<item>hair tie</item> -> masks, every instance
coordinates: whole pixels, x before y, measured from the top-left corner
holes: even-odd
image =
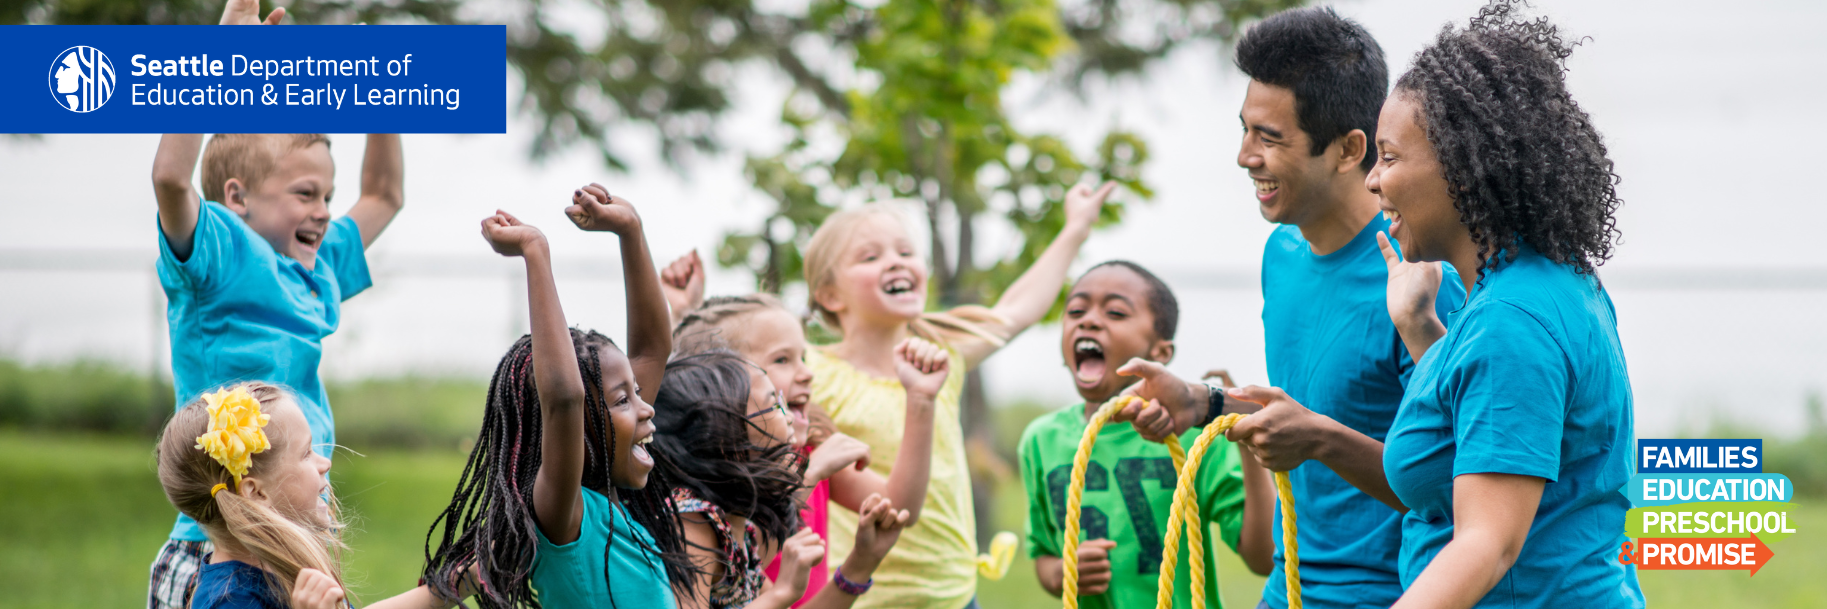
[[[261,413],[259,401],[252,396],[244,384],[231,388],[203,394],[210,420],[206,433],[198,437],[195,448],[202,449],[229,472],[237,486],[250,467],[252,455],[260,453],[270,448],[269,439],[261,428],[269,422],[270,415]]]
[[[213,499],[217,493],[227,488],[227,483],[218,483],[212,487],[210,491],[210,495]]]

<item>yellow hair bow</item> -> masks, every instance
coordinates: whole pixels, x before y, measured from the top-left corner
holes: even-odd
[[[242,385],[203,395],[210,418],[208,431],[197,438],[196,448],[202,449],[230,472],[237,487],[251,465],[251,455],[270,449],[270,442],[262,429],[270,419],[270,415],[261,413],[259,402]]]

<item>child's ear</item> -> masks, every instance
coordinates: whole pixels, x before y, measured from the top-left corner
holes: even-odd
[[[239,486],[240,491],[239,494],[250,500],[262,503],[270,503],[270,498],[265,491],[265,485],[260,479],[250,476],[243,478]]]
[[[823,287],[814,295],[814,299],[819,305],[823,309],[835,315],[841,312],[843,308],[843,301],[834,294],[835,289],[832,286],[828,285]]]
[[[244,185],[236,178],[230,178],[224,183],[223,200],[219,202],[237,215],[245,217],[247,213]]]
[[[1163,364],[1171,363],[1175,353],[1175,346],[1172,340],[1157,340],[1151,347],[1148,352],[1150,360]]]

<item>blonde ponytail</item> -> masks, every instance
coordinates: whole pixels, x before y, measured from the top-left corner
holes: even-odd
[[[321,570],[343,585],[340,563],[341,548],[339,509],[333,494],[326,494],[331,516],[327,526],[320,527],[301,524],[306,519],[277,512],[274,508],[239,495],[236,476],[197,445],[199,437],[209,431],[210,415],[201,398],[180,409],[167,423],[157,448],[158,476],[168,499],[179,511],[196,521],[219,546],[224,540],[238,544],[258,558],[280,598],[289,598],[299,572],[305,568]],[[277,386],[259,382],[240,383],[267,412],[291,396]],[[275,461],[274,455],[294,453],[277,437],[270,449],[252,455],[248,476],[260,477]]]

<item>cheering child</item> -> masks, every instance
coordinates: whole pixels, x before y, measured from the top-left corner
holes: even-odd
[[[1021,472],[1028,496],[1028,545],[1041,585],[1055,597],[1063,593],[1063,536],[1067,489],[1079,445],[1092,414],[1139,379],[1116,374],[1117,365],[1136,357],[1164,363],[1173,359],[1178,318],[1177,300],[1167,285],[1143,267],[1127,261],[1109,261],[1090,268],[1069,290],[1062,322],[1061,350],[1083,402],[1034,419],[1023,433],[1020,445]],[[1083,541],[1077,548],[1079,605],[1087,609],[1155,607],[1165,531],[1178,476],[1166,445],[1143,439],[1131,425],[1111,423],[1101,429],[1087,465],[1081,515]],[[1268,574],[1272,566],[1271,514],[1274,494],[1267,472],[1247,453],[1224,441],[1211,444],[1194,481],[1201,523],[1218,523],[1220,537],[1258,575]],[[1220,599],[1215,561],[1207,560],[1206,599]],[[1188,561],[1179,561],[1176,582],[1190,582]],[[1193,429],[1181,436],[1182,447],[1191,447],[1201,430]],[[1176,604],[1191,603],[1188,589],[1175,589]],[[1205,556],[1213,556],[1212,536],[1203,536]]]
[[[885,476],[904,445],[903,428],[921,415],[896,377],[894,351],[910,335],[929,341],[948,353],[952,373],[934,399],[930,480],[923,505],[905,505],[918,518],[878,569],[877,593],[858,602],[862,607],[915,606],[955,609],[972,605],[978,570],[974,508],[959,409],[966,371],[998,350],[1009,339],[1044,316],[1057,299],[1069,265],[1091,229],[1114,182],[1094,190],[1086,184],[1073,187],[1065,198],[1063,231],[1016,281],[1009,285],[993,308],[966,305],[943,313],[927,313],[927,265],[900,215],[880,203],[835,213],[820,226],[805,249],[805,264],[811,310],[843,338],[836,344],[808,351],[807,361],[813,373],[812,400],[829,412],[839,430],[870,445],[871,468]],[[832,512],[831,543],[834,557],[848,555],[854,543],[849,534],[857,519],[847,509]]]
[[[666,500],[671,485],[653,471],[660,456],[647,450],[654,434],[652,399],[657,394],[670,345],[665,306],[647,249],[640,219],[630,203],[593,184],[576,191],[567,213],[580,228],[614,232],[620,237],[627,296],[629,352],[625,355],[606,336],[593,332],[568,330],[552,276],[550,250],[542,233],[502,211],[482,221],[482,234],[497,252],[526,260],[531,334],[516,343],[500,363],[490,387],[482,428],[450,506],[434,523],[432,536],[440,541],[425,570],[427,582],[447,582],[449,574],[476,569],[485,583],[477,597],[484,607],[616,607],[674,606],[674,588],[690,590],[695,574],[684,552],[684,538]]]

